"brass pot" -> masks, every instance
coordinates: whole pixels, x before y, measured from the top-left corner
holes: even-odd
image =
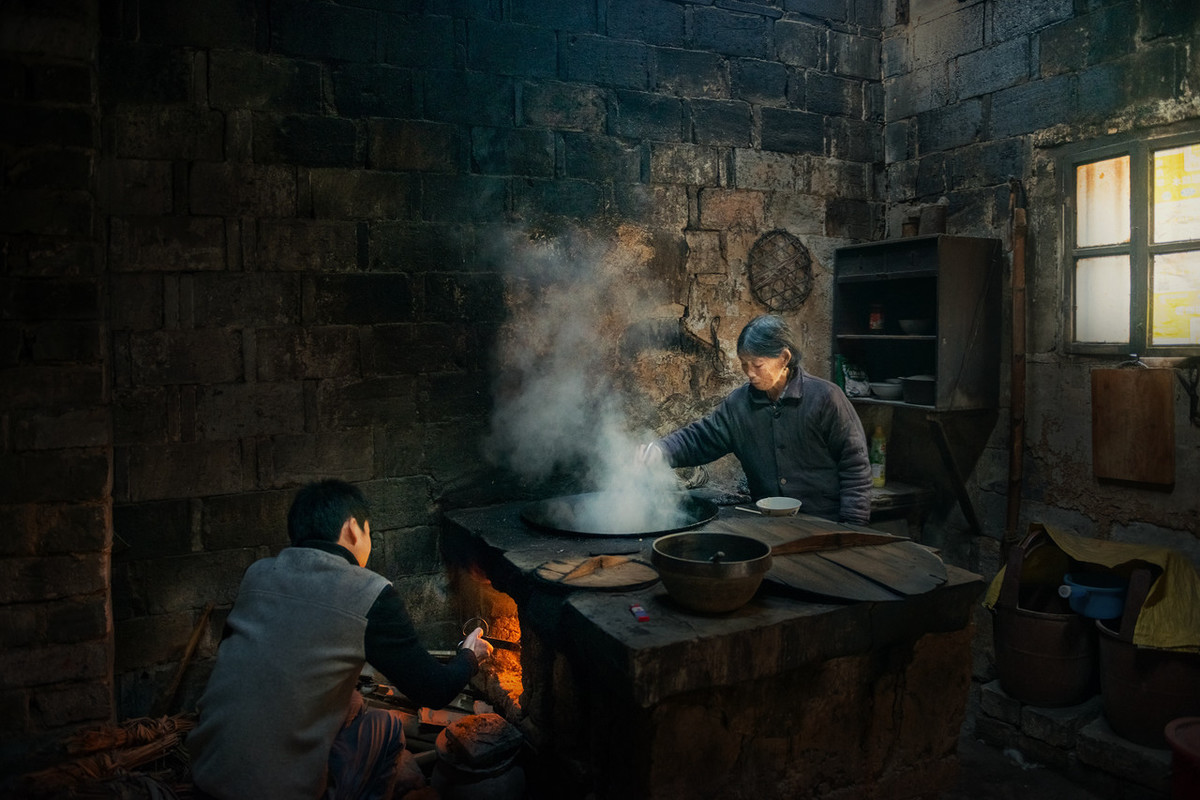
[[[755,594],[771,564],[771,551],[768,545],[752,537],[734,534],[697,531],[671,534],[655,540],[652,549],[652,561],[670,597],[684,608],[703,613],[726,613],[744,606]]]

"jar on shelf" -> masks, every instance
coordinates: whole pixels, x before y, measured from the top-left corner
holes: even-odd
[[[884,316],[883,309],[881,304],[871,304],[870,309],[868,323],[868,330],[872,333],[882,333],[884,329]]]

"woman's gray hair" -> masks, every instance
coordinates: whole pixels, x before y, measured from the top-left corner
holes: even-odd
[[[751,320],[742,330],[737,339],[737,353],[755,357],[779,357],[785,348],[790,351],[791,357],[788,366],[794,368],[799,366],[801,355],[799,349],[795,346],[790,328],[782,318],[774,315],[761,315]]]

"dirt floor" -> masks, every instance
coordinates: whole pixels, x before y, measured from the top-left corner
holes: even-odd
[[[968,732],[974,728],[969,719],[959,742],[960,776],[956,787],[940,796],[939,800],[1105,800],[1099,796],[1072,782],[1053,770],[1025,762],[1016,752],[1004,752],[975,738]]]

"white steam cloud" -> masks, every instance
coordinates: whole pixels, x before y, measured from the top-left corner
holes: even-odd
[[[562,525],[571,530],[616,533],[653,532],[682,526],[684,517],[675,473],[664,464],[644,465],[637,459],[638,447],[656,438],[651,431],[631,429],[625,409],[627,402],[614,378],[628,365],[620,363],[620,338],[628,326],[650,312],[634,287],[644,248],[620,235],[603,244],[577,232],[554,238],[522,236],[506,242],[508,324],[502,332],[496,355],[498,377],[488,450],[491,457],[524,478],[537,481],[559,473],[575,474],[586,491],[599,493],[573,508],[575,516]]]

